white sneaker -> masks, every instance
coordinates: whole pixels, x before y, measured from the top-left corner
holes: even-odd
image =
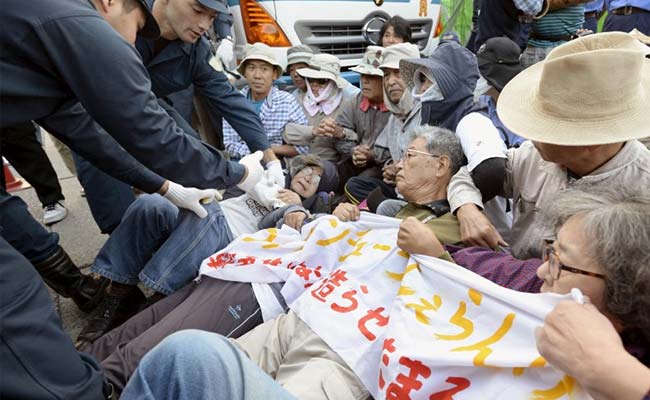
[[[44,224],[49,225],[56,223],[62,220],[66,217],[68,212],[63,203],[63,201],[59,201],[57,202],[43,207],[44,213],[43,220]]]

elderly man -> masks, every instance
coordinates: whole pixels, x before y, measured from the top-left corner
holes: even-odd
[[[287,50],[287,65],[286,70],[296,88],[291,93],[298,101],[307,91],[307,84],[305,79],[297,73],[297,69],[307,68],[310,60],[314,54],[312,49],[308,46],[304,45],[298,45],[292,47]]]
[[[249,85],[242,90],[242,94],[251,102],[263,125],[272,150],[277,157],[291,157],[309,152],[308,146],[296,146],[283,143],[282,134],[287,123],[294,123],[300,125],[307,125],[307,120],[302,109],[293,96],[275,87],[273,83],[282,73],[282,66],[276,59],[270,47],[262,43],[257,43],[246,48],[243,59],[238,67],[238,72],[245,78]],[[224,121],[223,128],[225,149],[231,159],[240,159],[250,153],[250,149],[229,123]]]
[[[553,238],[553,232],[546,218],[537,212],[541,203],[553,198],[560,190],[581,182],[606,187],[616,182],[625,185],[650,185],[650,152],[637,139],[648,136],[650,123],[649,103],[650,83],[650,59],[646,58],[650,50],[626,33],[602,33],[581,38],[554,49],[544,61],[523,71],[506,86],[500,96],[496,110],[506,126],[531,141],[507,152],[506,174],[500,189],[500,195],[514,199],[511,253],[519,258],[539,257],[542,253],[539,244],[543,238]],[[465,167],[450,182],[448,196],[453,211],[457,213],[464,243],[494,248],[501,239],[489,220],[479,211],[483,204],[481,196]],[[603,77],[594,86],[593,77]],[[586,104],[586,98],[595,100]]]
[[[408,43],[400,43],[385,49],[380,67],[383,73],[383,90],[384,104],[392,114],[385,127],[376,140],[373,149],[373,157],[376,164],[383,167],[382,173],[383,179],[362,177],[352,177],[345,185],[346,196],[354,203],[358,203],[367,197],[370,192],[377,187],[381,187],[383,193],[388,197],[395,197],[394,188],[394,179],[397,172],[396,163],[401,159],[407,142],[405,134],[409,129],[420,125],[420,115],[421,103],[414,99],[400,73],[400,59],[419,58],[419,49],[415,45]]]

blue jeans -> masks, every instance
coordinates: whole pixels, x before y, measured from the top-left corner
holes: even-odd
[[[158,195],[141,195],[128,209],[122,221],[99,252],[91,270],[118,283],[134,285],[141,281],[148,287],[166,295],[170,294],[184,286],[196,277],[202,260],[228,245],[232,240],[232,235],[222,210],[216,201],[204,206],[208,212],[208,216],[202,220],[188,210],[180,210],[166,199]]]
[[[209,399],[250,400],[292,400],[296,398],[290,394],[254,363],[247,356],[221,335],[197,330],[185,330],[171,335],[150,351],[141,361],[137,369],[126,386],[120,398],[124,400]]]
[[[637,29],[646,35],[650,35],[650,12],[646,13],[637,13],[629,15],[617,15],[610,13],[607,15],[603,25],[603,31],[607,32],[612,31],[630,32],[632,30],[636,28]]]
[[[32,262],[39,262],[49,257],[58,249],[59,237],[57,233],[49,232],[38,222],[33,217],[29,212],[26,203],[19,197],[10,195],[4,189],[0,188],[0,235],[20,253],[25,257]]]

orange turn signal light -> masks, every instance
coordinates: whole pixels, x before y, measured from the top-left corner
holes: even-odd
[[[281,28],[273,18],[269,15],[267,11],[254,0],[244,0],[240,3],[240,7],[248,44],[260,42],[272,47],[290,47],[291,43]]]

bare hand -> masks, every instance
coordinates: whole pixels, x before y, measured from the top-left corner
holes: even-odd
[[[277,194],[277,198],[283,202],[288,205],[290,204],[295,205],[302,205],[302,201],[297,193],[287,189],[280,189]]]
[[[508,245],[485,215],[481,212],[475,204],[468,203],[462,206],[457,210],[457,215],[460,225],[461,236],[463,243],[469,246],[479,246],[494,249],[501,245],[508,246]]]
[[[352,221],[357,221],[360,217],[360,211],[357,206],[350,203],[340,203],[336,208],[333,213],[333,215],[343,222]]]
[[[365,167],[369,161],[373,159],[373,154],[369,146],[361,144],[357,146],[353,149],[352,156],[352,160],[354,165],[358,167]]]
[[[314,136],[331,137],[333,136],[336,124],[336,122],[331,118],[325,117],[327,118],[323,118],[317,126],[314,126],[313,131]]]
[[[300,232],[300,230],[305,219],[307,215],[302,211],[294,211],[284,216],[284,224]]]
[[[421,254],[436,257],[442,255],[445,251],[442,245],[433,231],[423,223],[414,217],[408,217],[400,223],[400,228],[398,232],[397,245],[403,250],[411,254]]]
[[[382,171],[383,181],[388,184],[394,184],[395,182],[395,177],[398,171],[399,171],[398,164],[394,163],[390,163],[384,167]]]

